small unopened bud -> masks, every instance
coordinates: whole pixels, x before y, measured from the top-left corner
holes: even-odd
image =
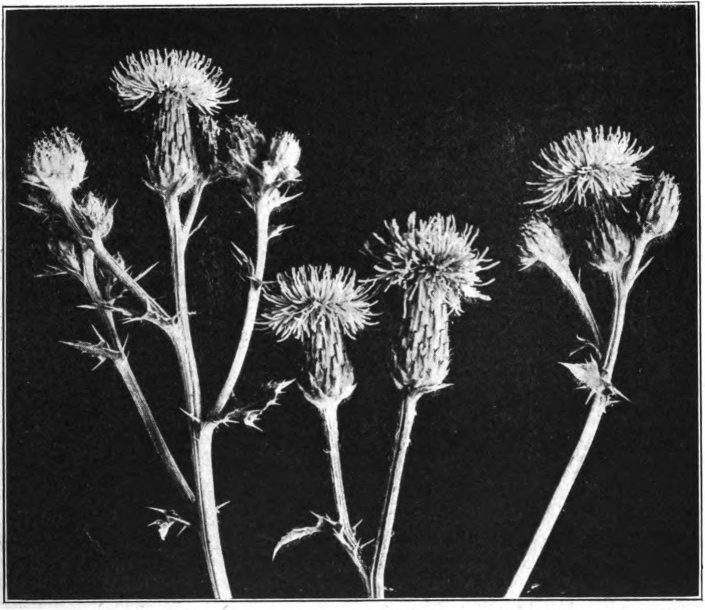
[[[263,169],[264,181],[266,185],[275,185],[281,183],[296,181],[300,176],[297,166],[299,162],[301,154],[301,148],[299,143],[293,134],[287,132],[278,134],[272,141],[270,147],[269,158],[265,161]]]
[[[49,191],[52,195],[56,204],[66,210],[70,209],[73,204],[72,194],[80,185],[84,178],[87,165],[86,159],[79,141],[72,133],[65,129],[54,128],[48,135],[35,142],[33,151],[28,160],[25,181],[32,185]]]
[[[607,275],[619,274],[630,257],[632,252],[633,244],[633,239],[616,224],[605,218],[600,218],[593,229],[591,238],[588,242],[588,246],[593,258],[592,265]]]
[[[645,196],[641,201],[640,208],[640,223],[645,235],[652,239],[664,236],[672,230],[678,218],[680,201],[680,193],[679,188],[672,177],[663,172],[654,184],[652,193],[648,200]]]
[[[258,162],[265,144],[265,138],[261,131],[245,116],[239,116],[232,119],[227,127],[227,155],[224,169],[227,177],[237,180],[244,180],[253,179],[253,171],[257,169]]]
[[[56,259],[62,270],[73,275],[80,276],[81,272],[81,266],[76,251],[75,244],[71,241],[56,238],[50,240],[48,246],[50,251]]]
[[[553,270],[569,266],[570,257],[565,248],[560,233],[547,218],[535,217],[528,221],[522,228],[523,242],[520,246],[521,250],[520,259],[523,269],[527,269],[537,263],[541,263]]]
[[[93,238],[101,240],[107,237],[113,226],[113,209],[105,202],[91,192],[89,192],[84,198],[78,210],[84,225],[87,230]]]

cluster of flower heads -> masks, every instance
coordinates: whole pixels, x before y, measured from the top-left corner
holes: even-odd
[[[416,214],[412,213],[408,218],[406,231],[401,230],[396,220],[384,223],[387,230],[385,235],[373,234],[375,244],[368,243],[366,248],[376,261],[374,268],[380,285],[387,289],[395,285],[403,289],[405,306],[411,303],[423,288],[425,292],[439,298],[455,313],[460,313],[462,302],[474,299],[490,300],[480,289],[494,280],[481,281],[479,274],[497,265],[487,257],[488,249],[480,250],[473,246],[479,232],[469,226],[461,231],[457,230],[455,217],[436,215],[427,220],[417,221]]]
[[[541,174],[541,180],[527,183],[541,193],[539,197],[526,203],[539,205],[544,209],[574,204],[588,206],[589,196],[593,202],[603,202],[607,198],[621,198],[629,195],[638,182],[648,179],[637,169],[637,163],[644,159],[653,149],[642,150],[628,133],[622,132],[620,128],[606,130],[601,126],[596,129],[589,128],[565,136],[561,142],[550,143],[548,149],[540,152],[545,165],[534,164]]]
[[[203,113],[211,114],[219,109],[232,81],[222,82],[222,70],[212,66],[212,60],[194,52],[190,52],[149,50],[150,51],[129,56],[126,60],[113,70],[112,75],[118,95],[132,110],[136,110],[153,98],[160,98],[169,93],[178,95]]]

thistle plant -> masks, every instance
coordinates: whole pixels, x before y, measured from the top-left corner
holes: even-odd
[[[349,515],[343,479],[339,439],[338,411],[339,405],[351,396],[355,388],[354,372],[346,351],[344,338],[351,339],[365,327],[372,323],[371,300],[372,285],[359,283],[353,270],[339,269],[335,274],[330,266],[321,267],[305,266],[278,275],[275,287],[267,290],[265,298],[270,304],[263,316],[264,323],[282,340],[294,338],[301,344],[305,357],[304,375],[299,385],[307,401],[317,409],[323,420],[338,520],[319,515],[316,526],[295,529],[283,537],[274,550],[274,557],[281,548],[292,542],[326,530],[331,531],[354,563],[368,594],[370,589],[368,571],[361,553],[363,546],[358,539]]]
[[[222,80],[222,71],[197,52],[153,51],[131,56],[113,70],[112,78],[118,97],[128,109],[150,112],[154,122],[151,154],[147,156],[147,184],[162,199],[169,231],[175,313],[170,314],[140,283],[146,272],[135,276],[119,254],[112,255],[105,244],[114,222],[113,207],[91,191],[78,196],[88,165],[78,138],[66,129],[55,129],[36,142],[27,162],[25,181],[35,189],[28,207],[43,217],[55,233],[49,247],[56,263],[51,272],[68,275],[82,283],[90,299],[87,307],[97,312],[103,328],[97,343],[77,342],[68,343],[103,362],[111,361],[127,386],[157,452],[180,491],[197,512],[197,525],[215,598],[230,599],[231,591],[221,546],[212,459],[213,432],[222,424],[238,422],[255,428],[258,416],[277,399],[286,384],[277,384],[274,397],[263,409],[247,411],[233,407],[233,396],[250,343],[259,304],[269,241],[287,227],[269,228],[271,213],[295,197],[287,194],[288,187],[299,180],[300,145],[294,136],[284,132],[269,139],[244,116],[221,121],[217,117],[231,84]],[[194,227],[205,187],[221,179],[233,182],[238,200],[242,195],[257,217],[257,254],[254,262],[235,245],[235,256],[246,267],[249,293],[242,330],[230,371],[213,406],[204,408],[198,366],[192,340],[186,276],[186,256],[190,238],[205,220]],[[137,322],[151,323],[164,331],[177,355],[191,441],[193,490],[171,454],[131,367],[119,326]],[[189,524],[172,509],[156,509],[165,517],[154,522],[163,538],[174,523]]]
[[[386,234],[374,236],[374,241],[366,247],[375,260],[376,281],[383,290],[396,287],[402,290],[402,313],[392,354],[394,382],[403,395],[388,484],[371,571],[371,598],[385,598],[385,572],[393,530],[406,457],[410,443],[418,402],[422,396],[447,387],[446,379],[450,368],[449,324],[451,316],[461,314],[463,302],[490,299],[480,290],[493,280],[481,280],[480,274],[497,265],[487,257],[487,249],[480,251],[474,245],[479,232],[471,227],[458,231],[454,216],[437,215],[425,221],[418,221],[414,212],[409,216],[405,232],[395,220],[385,223]]]
[[[582,362],[562,363],[573,376],[579,388],[588,391],[589,414],[581,436],[530,545],[505,597],[517,598],[521,595],[585,461],[607,407],[626,399],[612,382],[625,321],[628,299],[637,279],[651,261],[643,262],[646,251],[654,241],[666,236],[676,224],[680,202],[680,191],[673,178],[665,174],[654,180],[641,173],[636,165],[653,149],[643,150],[621,129],[606,131],[601,127],[571,134],[541,153],[546,167],[537,165],[542,175],[540,180],[528,184],[541,193],[541,197],[528,202],[541,207],[524,225],[520,259],[525,269],[538,262],[550,269],[572,296],[593,331],[595,343],[586,342],[595,353]],[[585,244],[590,264],[609,280],[613,298],[613,313],[606,346],[602,344],[600,332],[587,299],[571,270],[569,251],[563,244],[558,224],[572,221],[578,226],[575,248]],[[640,198],[635,191],[636,184],[647,181]]]

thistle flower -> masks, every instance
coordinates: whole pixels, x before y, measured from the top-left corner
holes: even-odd
[[[397,345],[393,351],[395,381],[399,387],[422,391],[432,391],[441,387],[448,373],[450,358],[448,331],[450,314],[460,314],[463,301],[477,299],[490,300],[479,290],[493,281],[480,282],[479,273],[496,266],[487,256],[487,249],[479,251],[473,245],[479,232],[470,227],[457,231],[455,217],[438,215],[417,224],[416,216],[413,212],[409,217],[406,232],[401,231],[396,221],[384,223],[388,234],[384,237],[374,234],[376,244],[365,247],[376,259],[377,282],[386,290],[395,285],[403,289],[403,314]]]
[[[542,210],[563,205],[571,206],[575,203],[586,207],[588,194],[597,202],[602,202],[607,198],[620,198],[629,195],[633,187],[648,177],[638,172],[636,164],[647,156],[653,149],[643,150],[632,140],[630,135],[619,128],[606,132],[601,126],[594,130],[590,128],[570,134],[559,143],[553,142],[547,150],[540,151],[546,166],[533,163],[542,175],[540,181],[527,183],[540,192],[541,196],[526,203],[542,205]]]
[[[136,110],[153,98],[158,102],[158,113],[155,125],[156,143],[154,154],[149,166],[150,180],[154,189],[163,193],[183,194],[192,188],[199,176],[199,171],[188,110],[192,106],[201,114],[211,115],[219,109],[228,90],[231,81],[221,82],[222,70],[211,66],[211,60],[195,52],[161,51],[151,51],[130,56],[113,71],[112,76],[118,95],[131,110]]]
[[[650,198],[644,197],[641,201],[639,212],[640,225],[645,235],[651,240],[668,234],[674,227],[679,214],[680,196],[679,188],[672,177],[663,172],[654,184],[652,193]]]
[[[102,200],[90,191],[83,199],[82,204],[78,207],[78,211],[83,223],[88,231],[94,239],[101,240],[107,237],[113,226],[113,207],[108,206],[106,202]]]
[[[263,177],[265,185],[277,185],[286,182],[292,182],[298,180],[300,174],[297,168],[301,154],[301,148],[299,142],[292,133],[285,132],[277,134],[271,143],[269,158],[264,162],[263,173]]]
[[[271,305],[263,315],[265,323],[278,337],[280,341],[293,337],[304,345],[308,380],[301,385],[307,400],[320,408],[338,404],[350,396],[355,387],[353,370],[344,347],[343,336],[352,338],[366,326],[370,325],[372,316],[370,295],[371,287],[364,287],[358,283],[354,272],[343,268],[334,273],[329,265],[324,267],[304,266],[277,275],[277,289],[265,291],[265,298]]]
[[[28,158],[24,181],[34,186],[49,191],[53,197],[55,203],[67,211],[73,206],[72,194],[80,185],[84,179],[87,163],[80,141],[70,132],[66,129],[54,128],[51,132],[35,142],[33,151]]]
[[[591,238],[588,242],[588,247],[592,255],[592,265],[612,278],[620,277],[625,264],[630,260],[633,247],[633,239],[616,223],[601,215],[593,228]]]

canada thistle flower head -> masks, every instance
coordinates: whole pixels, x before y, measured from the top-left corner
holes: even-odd
[[[79,140],[70,132],[66,129],[54,128],[46,135],[34,143],[34,148],[28,159],[25,181],[34,186],[50,192],[56,204],[68,210],[73,204],[72,194],[84,180],[87,162]]]
[[[212,66],[212,60],[192,51],[183,52],[172,50],[162,52],[158,50],[151,50],[145,53],[133,54],[112,71],[112,76],[118,95],[126,105],[136,110],[152,99],[162,100],[166,96],[170,94],[176,95],[203,113],[210,114],[218,111],[229,88],[231,81],[222,82],[222,70]]]
[[[195,52],[161,51],[151,51],[130,56],[113,71],[112,76],[118,95],[129,108],[135,111],[149,100],[155,99],[159,105],[155,127],[155,150],[149,162],[150,185],[157,191],[165,195],[181,195],[192,188],[201,174],[188,109],[193,106],[201,115],[210,115],[219,110],[231,82],[222,83],[222,70],[211,66],[211,60]]]
[[[619,276],[631,256],[633,248],[633,239],[616,223],[601,215],[596,221],[592,231],[591,238],[588,242],[588,247],[592,255],[592,265],[604,273],[612,277]]]
[[[403,313],[396,342],[393,348],[393,378],[398,387],[407,391],[426,392],[434,391],[443,387],[450,365],[449,320],[451,313],[460,313],[463,300],[490,299],[478,290],[491,282],[480,282],[479,274],[496,265],[487,256],[487,250],[479,251],[473,246],[478,233],[470,226],[458,232],[454,217],[437,215],[426,221],[417,221],[414,213],[409,216],[406,232],[401,230],[396,221],[386,222],[387,235],[374,235],[376,243],[366,245],[367,250],[376,258],[377,282],[386,289],[396,285],[403,290]]]
[[[78,209],[79,214],[88,232],[94,239],[101,240],[108,236],[113,226],[113,208],[90,191],[83,199]]]
[[[343,336],[353,337],[366,326],[371,324],[371,286],[363,286],[358,283],[354,272],[343,268],[334,273],[330,266],[321,267],[303,266],[278,275],[276,288],[265,291],[265,299],[271,304],[263,316],[266,325],[282,340],[293,337],[299,340],[304,345],[308,378],[301,386],[308,400],[320,408],[338,404],[349,397],[355,388],[354,374],[343,343]]]
[[[654,184],[650,198],[644,197],[641,201],[639,212],[640,224],[645,235],[652,239],[664,236],[672,230],[678,218],[680,202],[680,191],[672,176],[662,173]]]
[[[523,240],[521,246],[520,260],[522,264],[522,269],[527,269],[536,264],[540,263],[551,269],[569,267],[570,256],[566,250],[560,232],[546,216],[535,216],[524,224],[521,231]]]
[[[454,313],[460,313],[463,301],[475,299],[489,300],[491,298],[478,290],[494,280],[481,281],[479,274],[497,265],[487,257],[487,249],[480,251],[473,246],[479,232],[470,226],[461,231],[457,230],[455,218],[451,216],[445,217],[439,214],[425,221],[416,221],[416,213],[411,213],[408,219],[406,232],[401,230],[395,219],[384,224],[388,234],[382,236],[374,234],[375,243],[366,245],[366,249],[376,260],[377,282],[386,289],[392,286],[400,286],[404,291],[405,302],[412,300],[423,285],[426,292],[442,299]]]
[[[589,195],[595,202],[602,202],[610,198],[620,198],[629,195],[634,186],[648,178],[638,171],[637,164],[649,154],[652,149],[642,150],[628,133],[610,128],[607,132],[601,126],[595,129],[590,128],[567,135],[561,142],[555,142],[540,153],[545,165],[534,164],[541,174],[539,181],[527,183],[541,193],[539,197],[526,203],[540,205],[543,209],[576,204],[586,207]]]

